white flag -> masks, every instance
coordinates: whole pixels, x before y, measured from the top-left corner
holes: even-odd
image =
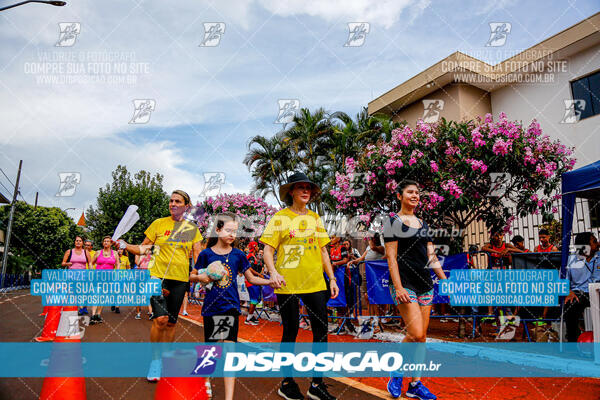
[[[130,205],[124,215],[121,219],[112,237],[112,241],[116,241],[129,231],[133,226],[140,218],[139,214],[137,212],[138,207],[135,205]]]

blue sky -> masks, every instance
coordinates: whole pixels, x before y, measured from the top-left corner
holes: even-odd
[[[457,50],[494,64],[598,12],[597,1],[562,2],[472,1],[461,2],[409,1],[296,1],[280,2],[268,0],[230,2],[176,1],[109,1],[73,0],[62,8],[31,4],[0,13],[0,114],[3,124],[0,140],[0,168],[14,180],[19,159],[25,160],[21,194],[30,204],[39,191],[41,205],[68,207],[73,217],[94,202],[98,189],[110,181],[110,172],[119,164],[125,164],[132,171],[143,169],[164,174],[166,191],[181,187],[197,199],[204,182],[203,173],[220,171],[226,174],[225,192],[248,192],[253,184],[243,161],[249,138],[257,134],[272,135],[282,127],[273,123],[278,113],[278,99],[298,99],[301,106],[355,114],[368,102]],[[131,75],[136,81],[129,84],[83,83],[49,83],[43,79],[57,74],[41,70],[45,58],[73,57],[61,64],[74,69],[81,59],[117,53],[128,68],[142,63],[148,71]],[[505,46],[498,48],[484,47],[490,35],[489,22],[507,22],[513,25]],[[147,124],[128,124],[133,114],[133,99],[155,99],[156,105]],[[362,47],[344,47],[350,22],[369,22],[370,30]],[[56,197],[60,172],[79,172],[82,180],[73,196]],[[60,22],[78,22],[81,28],[73,47],[56,47]],[[217,47],[200,47],[206,22],[225,22],[225,32]],[[84,77],[91,78],[99,67],[83,62]],[[102,79],[112,79],[119,74],[99,72]],[[0,173],[0,181],[10,189],[10,183]]]

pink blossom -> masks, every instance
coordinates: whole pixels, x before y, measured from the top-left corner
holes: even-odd
[[[473,171],[481,170],[482,174],[486,172],[488,168],[486,164],[482,161],[481,160],[469,159],[464,160],[469,164],[471,165]]]
[[[453,196],[457,199],[463,194],[462,190],[456,183],[453,179],[451,179],[441,184],[443,189],[447,191]]]
[[[458,147],[454,146],[448,141],[446,141],[447,149],[445,150],[445,154],[448,155],[456,155],[456,154],[460,155],[460,150]]]
[[[430,160],[430,165],[432,172],[437,173],[439,171],[439,167],[436,162],[432,160],[431,162]]]
[[[481,128],[477,127],[471,131],[471,137],[476,149],[477,148],[485,145],[487,143],[483,140],[483,136],[480,132],[480,129]]]
[[[493,146],[492,151],[497,155],[507,155],[512,148],[512,142],[510,141],[504,141],[503,139],[499,138],[497,138]]]
[[[409,160],[409,164],[408,162],[409,166],[410,166],[414,165],[417,161],[414,157],[411,157]]]
[[[390,191],[394,192],[398,186],[398,184],[395,180],[391,179],[389,179],[386,184],[386,188],[389,192]]]

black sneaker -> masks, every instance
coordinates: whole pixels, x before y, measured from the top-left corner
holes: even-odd
[[[287,400],[303,400],[304,398],[296,382],[294,381],[290,381],[286,383],[282,383],[278,391],[278,395]]]
[[[115,313],[119,314],[120,312],[120,311],[119,307],[116,307],[115,309]]]
[[[311,384],[309,389],[307,395],[310,399],[317,400],[336,400],[336,398],[329,393],[327,389],[328,385],[321,381],[316,387]]]
[[[114,312],[116,308],[115,306],[111,306],[111,311]]]

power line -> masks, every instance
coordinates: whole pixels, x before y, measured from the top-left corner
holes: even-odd
[[[7,191],[7,195],[9,195],[11,191],[12,190],[8,189],[0,180],[0,186],[1,184],[3,188],[4,187]]]
[[[0,172],[2,172],[2,173],[13,187],[15,186],[14,184],[2,169],[0,167]]]

